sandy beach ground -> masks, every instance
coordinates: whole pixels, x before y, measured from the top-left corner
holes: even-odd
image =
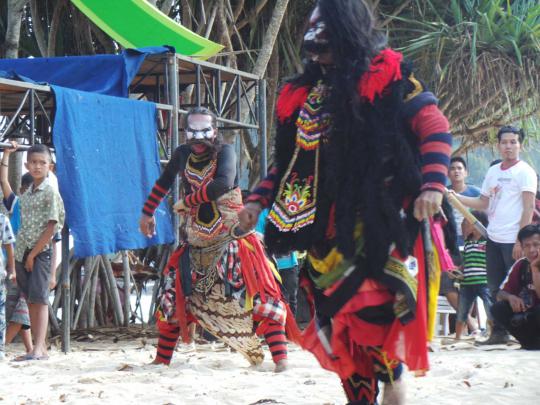
[[[290,351],[290,369],[280,374],[274,374],[269,352],[262,366],[253,369],[238,353],[232,353],[220,344],[215,345],[179,346],[170,367],[148,365],[154,355],[156,339],[144,338],[114,340],[109,337],[95,342],[74,342],[71,353],[65,355],[53,347],[49,360],[17,363],[10,360],[19,353],[22,346],[15,344],[9,348],[7,360],[0,361],[0,404],[135,404],[198,404],[311,404],[345,404],[345,399],[337,377],[321,369],[311,355],[293,346]],[[442,404],[530,405],[540,403],[540,352],[526,352],[511,346],[494,350],[480,350],[465,342],[454,345],[444,345],[430,357],[432,369],[426,377],[417,378],[407,373],[406,380],[409,389],[407,404]]]

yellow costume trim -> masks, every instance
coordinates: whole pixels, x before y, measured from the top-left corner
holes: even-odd
[[[409,93],[405,99],[405,103],[409,101],[424,91],[423,87],[419,81],[415,78],[413,73],[412,72],[408,79],[415,87],[414,90],[410,93]]]
[[[338,252],[337,248],[333,248],[328,255],[321,259],[317,259],[308,253],[308,258],[314,270],[321,274],[325,274],[331,271],[335,268],[341,263],[343,259],[343,255]]]
[[[433,245],[433,255],[431,258],[428,268],[428,304],[427,335],[428,341],[432,341],[435,332],[436,316],[438,301],[438,297],[440,286],[441,268],[439,258],[439,254],[434,244]]]

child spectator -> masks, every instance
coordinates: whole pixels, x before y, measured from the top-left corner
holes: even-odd
[[[490,293],[487,283],[486,260],[486,240],[481,234],[467,219],[463,219],[462,226],[462,233],[465,239],[463,254],[463,278],[460,284],[458,309],[456,327],[456,339],[460,339],[466,324],[469,313],[477,297],[481,297],[489,319],[491,320],[491,316],[489,310],[492,304]],[[486,228],[488,224],[487,215],[483,212],[479,211],[473,211],[472,213]]]
[[[48,313],[49,285],[54,276],[51,269],[51,247],[53,234],[63,227],[64,217],[64,209],[61,197],[46,180],[52,161],[50,150],[44,145],[33,145],[28,149],[26,167],[33,179],[33,185],[20,197],[21,223],[15,251],[17,283],[27,301],[29,308],[32,335],[34,339],[34,346],[31,353],[17,357],[17,361],[48,359],[46,343],[45,342],[48,324]],[[13,147],[5,150],[0,167],[0,178],[7,178],[8,156],[18,148],[17,142],[11,142]],[[8,186],[8,195],[12,195],[12,189]]]
[[[19,334],[25,347],[27,353],[31,353],[33,348],[30,330],[30,322],[28,306],[17,285],[15,276],[12,280],[7,280],[6,320],[7,326],[5,337],[6,345],[10,344],[16,335]],[[10,215],[10,221],[14,233],[16,236],[21,224],[19,199],[11,190],[7,177],[7,171],[2,179],[0,175],[0,186],[5,197],[3,201],[4,206]],[[19,191],[19,195],[24,194],[28,188],[33,184],[33,179],[30,173],[25,173],[21,179],[21,185]]]
[[[5,312],[6,306],[6,281],[15,277],[15,264],[13,246],[15,240],[8,217],[0,213],[0,240],[6,252],[7,258],[7,263],[4,263],[4,259],[3,254],[0,254],[0,360],[5,359],[5,342],[6,320],[6,316]]]

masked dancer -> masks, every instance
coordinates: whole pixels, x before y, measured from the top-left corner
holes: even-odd
[[[255,225],[261,209],[269,207],[268,224],[265,230],[265,245],[272,254],[284,254],[292,250],[308,250],[309,268],[306,274],[315,311],[313,320],[304,333],[304,347],[315,354],[322,366],[338,373],[350,404],[374,404],[377,400],[379,380],[385,384],[383,403],[402,404],[404,400],[403,363],[419,374],[427,370],[428,288],[432,276],[426,263],[433,254],[429,220],[440,208],[445,185],[451,145],[448,122],[437,106],[437,99],[415,76],[410,64],[404,61],[401,54],[387,47],[385,38],[374,26],[374,19],[368,5],[362,0],[319,0],[311,15],[303,46],[306,56],[303,73],[286,82],[280,91],[276,107],[277,121],[274,164],[267,176],[254,190],[240,215],[241,228],[248,229]]]

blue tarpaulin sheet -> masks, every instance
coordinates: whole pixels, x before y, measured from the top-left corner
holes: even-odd
[[[0,59],[0,70],[3,77],[25,81],[30,81],[103,94],[124,97],[128,96],[128,87],[147,55],[174,52],[172,47],[150,47],[152,48],[128,49],[117,55],[72,56],[68,57],[9,59]]]
[[[56,99],[56,109],[53,128],[53,138],[57,159],[57,175],[66,210],[66,219],[74,240],[75,256],[85,257],[116,252],[120,250],[140,248],[160,243],[173,243],[174,237],[169,210],[163,202],[156,212],[157,234],[150,240],[138,232],[138,222],[144,202],[160,172],[159,154],[156,139],[156,106],[152,103],[90,93],[53,86]]]

